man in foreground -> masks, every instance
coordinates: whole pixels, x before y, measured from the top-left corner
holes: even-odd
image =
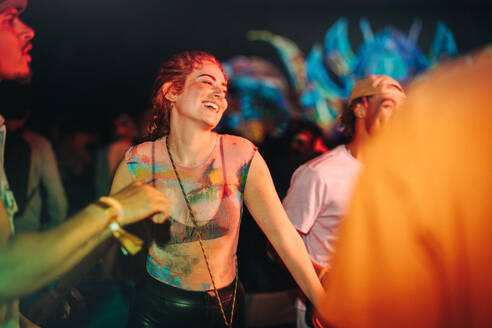
[[[355,189],[354,197],[341,230],[331,271],[324,280],[327,296],[323,312],[335,327],[492,327],[492,287],[492,238],[492,203],[489,198],[492,187],[492,113],[490,103],[490,87],[492,83],[492,48],[488,48],[476,54],[438,68],[409,87],[409,95],[401,112],[383,134],[372,141],[364,154],[365,168]]]
[[[0,117],[0,286],[0,327],[19,327],[18,298],[44,286],[70,269],[101,242],[119,230],[119,226],[130,224],[157,213],[161,216],[167,217],[167,200],[163,194],[150,186],[139,184],[133,184],[116,194],[91,204],[56,228],[38,233],[14,234],[13,216],[17,208],[4,171],[4,159],[5,129],[4,120]],[[2,81],[28,77],[31,73],[29,65],[31,58],[29,54],[31,47],[30,41],[34,36],[34,31],[19,19],[19,15],[25,8],[27,4],[26,0],[0,0],[0,87]]]

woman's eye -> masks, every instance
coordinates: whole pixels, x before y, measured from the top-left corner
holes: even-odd
[[[212,85],[212,82],[207,80],[206,80],[202,82],[209,85]]]

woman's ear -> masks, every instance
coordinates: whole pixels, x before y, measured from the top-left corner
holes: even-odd
[[[174,87],[173,86],[173,82],[169,81],[165,83],[164,83],[161,89],[161,91],[163,95],[163,97],[169,101],[174,102],[176,99],[178,95]]]

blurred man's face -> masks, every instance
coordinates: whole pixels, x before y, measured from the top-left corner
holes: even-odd
[[[312,143],[313,135],[310,131],[306,130],[302,130],[293,137],[291,144],[291,149],[296,151],[300,154],[304,155],[307,154],[313,150],[311,149]]]
[[[391,94],[372,95],[367,102],[366,114],[365,123],[367,132],[372,135],[381,129],[385,127],[388,122],[400,107],[404,98]]]
[[[18,10],[12,7],[5,10],[0,13],[0,80],[5,79],[25,78],[30,75],[31,71],[29,66],[31,59],[29,52],[32,47],[30,41],[34,36],[34,31],[20,20],[18,16]]]

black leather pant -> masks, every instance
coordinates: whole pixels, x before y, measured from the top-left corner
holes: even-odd
[[[188,328],[199,327],[207,327],[211,328],[220,327],[226,327],[217,299],[213,291],[205,292],[190,291],[177,288],[171,286],[160,282],[147,274],[141,284],[136,286],[136,292],[129,313],[128,328],[155,328],[168,327],[175,328],[184,327]],[[237,328],[241,328],[245,326],[244,310],[245,308],[245,299],[244,288],[239,281],[238,286],[234,315],[232,327]],[[232,284],[223,288],[219,289],[219,292],[226,316],[229,321],[230,319],[234,289],[234,281]]]

